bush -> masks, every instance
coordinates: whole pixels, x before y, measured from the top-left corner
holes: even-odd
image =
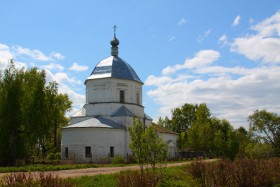
[[[54,161],[55,159],[56,158],[54,153],[51,153],[47,155],[47,159],[51,161]]]
[[[142,174],[137,171],[129,171],[129,173],[127,172],[121,172],[119,176],[118,177],[118,186],[123,187],[156,187],[162,179],[162,177],[160,174],[152,172],[146,172]]]
[[[123,157],[119,155],[117,155],[113,157],[112,162],[114,164],[121,164],[125,163],[125,161]]]
[[[248,159],[238,159],[234,161],[227,160],[223,160],[216,163],[204,163],[200,161],[192,163],[189,168],[184,169],[199,181],[200,185],[204,187],[211,186],[230,186],[234,187],[240,186],[244,187],[259,186],[272,186],[280,183],[280,158],[272,158],[270,159],[262,159],[258,160]]]
[[[59,176],[54,176],[50,174],[48,174],[40,173],[40,174],[36,176],[35,174],[28,173],[13,173],[3,177],[1,182],[0,184],[4,187],[11,187],[9,186],[18,187],[38,187],[36,186],[45,187],[51,186],[54,187],[71,187],[75,185],[70,181],[65,179],[64,179],[57,177]]]

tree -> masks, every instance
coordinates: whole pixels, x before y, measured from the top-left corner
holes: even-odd
[[[152,126],[148,127],[148,128],[141,122],[139,118],[135,118],[133,122],[133,126],[129,127],[130,139],[129,147],[135,155],[137,159],[140,166],[141,172],[142,174],[144,171],[144,164],[146,163],[150,164],[153,170],[157,169],[156,168],[156,164],[159,163],[164,163],[167,158],[167,144],[163,142],[163,140],[158,136],[154,127]]]
[[[280,147],[278,139],[278,136],[280,132],[280,116],[274,113],[268,112],[265,110],[260,110],[262,111],[256,110],[253,114],[249,116],[250,127],[250,131],[256,136],[260,137],[261,138],[265,141],[269,142],[275,149],[279,149]]]
[[[158,135],[155,130],[154,126],[151,126],[147,128],[145,132],[145,138],[147,145],[147,161],[151,166],[153,170],[154,171],[155,171],[157,162],[158,163],[164,163],[166,160],[168,156],[167,145]]]
[[[129,146],[133,153],[135,154],[136,158],[137,159],[140,166],[141,172],[142,174],[144,171],[144,167],[143,169],[146,160],[147,154],[147,144],[144,137],[145,137],[145,125],[142,124],[139,118],[134,118],[133,121],[133,127],[129,127],[130,139],[130,141]]]
[[[24,159],[27,161],[40,147],[44,156],[46,152],[46,145],[52,138],[52,131],[55,132],[61,123],[65,123],[65,112],[72,106],[67,95],[59,94],[57,92],[57,86],[52,96],[54,98],[52,104],[50,104],[50,100],[51,100],[48,87],[46,85],[45,70],[40,71],[36,68],[26,69],[28,70],[21,69],[19,70],[15,68],[13,61],[11,61],[9,65],[5,70],[3,74],[0,71],[0,165],[14,165],[16,161]],[[57,119],[56,127],[54,127],[53,119]],[[56,137],[54,143],[56,144]]]

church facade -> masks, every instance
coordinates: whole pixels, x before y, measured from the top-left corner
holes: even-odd
[[[125,159],[132,153],[128,146],[130,139],[128,127],[133,125],[133,118],[139,117],[146,126],[152,125],[152,119],[144,111],[144,107],[142,104],[142,89],[143,83],[131,66],[118,56],[118,49],[119,41],[114,33],[114,37],[111,43],[111,56],[99,62],[93,70],[91,74],[85,81],[86,91],[86,102],[82,109],[70,117],[70,124],[62,129],[61,142],[61,153],[62,159],[74,160],[78,162],[100,162],[105,159],[114,157],[115,155],[121,156]],[[173,132],[155,125],[158,133],[168,145],[169,152],[171,157],[175,157],[177,150],[176,142],[178,135]]]

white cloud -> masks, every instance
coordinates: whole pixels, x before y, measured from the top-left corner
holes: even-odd
[[[76,92],[68,86],[63,84],[59,86],[59,93],[67,94],[72,102],[73,102],[73,107],[76,108],[82,108],[85,103],[85,95],[80,94]]]
[[[78,65],[77,63],[73,63],[71,67],[70,66],[69,70],[78,71],[86,71],[88,68],[88,66]]]
[[[222,35],[219,39],[219,43],[223,46],[227,45],[228,43],[228,39],[227,35],[223,34],[225,35]]]
[[[183,18],[181,18],[179,22],[176,24],[180,25],[180,26],[185,24],[186,22],[187,21]]]
[[[253,30],[257,32],[256,34],[247,35],[243,37],[235,38],[231,46],[231,51],[241,54],[247,57],[248,59],[256,61],[260,61],[271,64],[280,64],[280,37],[279,39],[280,31],[280,12],[278,12],[271,17],[252,27]]]
[[[15,57],[22,58],[20,57],[25,57],[29,58],[33,60],[44,61],[50,61],[63,60],[65,58],[62,54],[55,52],[50,53],[50,55],[45,55],[44,53],[37,49],[32,49],[26,48],[19,46],[14,46],[16,47],[12,47],[13,52],[15,55]]]
[[[211,30],[209,29],[202,34],[203,35],[198,36],[197,40],[198,42],[202,42],[204,39],[208,37],[208,36],[211,32]]]
[[[39,50],[35,49],[33,50],[26,48],[24,48],[20,46],[15,46],[17,47],[13,47],[13,49],[15,53],[16,56],[26,56],[32,59],[42,61],[48,61],[49,59],[48,57]]]
[[[232,24],[232,27],[234,27],[238,25],[241,19],[241,16],[239,14],[234,20]]]
[[[44,69],[53,70],[57,70],[61,71],[64,70],[64,66],[61,65],[56,63],[51,63],[47,65],[43,65],[42,68]]]
[[[13,56],[10,50],[9,46],[0,43],[0,69],[3,69],[7,67],[8,62],[12,59],[13,59]]]
[[[241,126],[247,126],[247,118],[254,110],[265,108],[280,113],[279,99],[280,87],[279,81],[280,71],[280,67],[275,66],[273,67],[262,67],[249,69],[240,67],[227,68],[223,67],[215,67],[196,69],[194,73],[197,77],[207,75],[210,77],[202,80],[198,78],[190,80],[174,78],[166,76],[161,76],[157,77],[153,75],[149,76],[145,82],[145,84],[157,87],[147,92],[148,96],[152,97],[156,103],[160,105],[160,107],[157,116],[171,116],[171,110],[186,103],[206,103],[210,108],[214,116],[227,119],[236,127]],[[236,76],[231,76],[232,73]],[[232,78],[237,76],[237,78]]]
[[[56,52],[52,52],[50,55],[51,58],[59,60],[63,60],[65,57],[61,54]]]
[[[184,64],[177,64],[174,66],[168,66],[162,70],[162,74],[165,75],[171,74],[174,73],[179,70],[184,69],[189,69],[201,67],[206,66],[218,60],[220,56],[220,53],[216,51],[212,50],[202,50],[197,53],[194,55],[196,56],[191,59],[186,59]]]
[[[186,103],[206,103],[209,107],[214,116],[227,119],[236,127],[243,126],[248,127],[248,116],[258,109],[266,109],[272,112],[280,113],[279,97],[280,89],[279,79],[280,75],[280,11],[260,23],[257,23],[251,27],[255,34],[250,33],[242,37],[235,38],[231,44],[228,41],[227,35],[222,35],[219,39],[219,43],[223,45],[230,45],[230,51],[243,55],[251,60],[265,62],[263,63],[254,63],[255,67],[248,68],[241,65],[232,67],[226,66],[219,66],[214,64],[220,57],[220,52],[212,50],[203,50],[196,53],[194,57],[186,60],[183,64],[170,65],[164,68],[160,76],[151,75],[146,79],[145,84],[149,86],[154,86],[147,93],[160,107],[156,116],[170,116],[173,108],[178,107]],[[181,77],[182,73],[192,76],[191,78]],[[239,24],[240,18],[236,19],[235,25]],[[178,75],[178,70],[186,70],[180,71],[180,75]]]

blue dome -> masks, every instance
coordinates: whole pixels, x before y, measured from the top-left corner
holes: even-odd
[[[123,60],[117,56],[111,56],[99,62],[94,69],[91,74],[87,79],[88,80],[104,78],[115,78],[132,80],[136,81],[142,84],[144,84],[143,83],[138,76],[132,67],[127,63]]]

